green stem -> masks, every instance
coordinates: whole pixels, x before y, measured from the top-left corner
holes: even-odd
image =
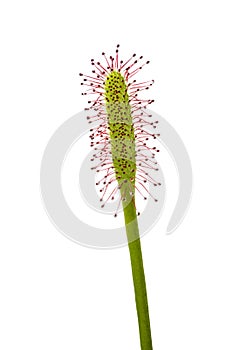
[[[136,211],[135,206],[133,198],[128,205],[124,206],[124,215],[125,219],[126,231],[127,236],[131,262],[132,273],[134,286],[136,306],[137,310],[139,330],[140,336],[141,350],[153,350],[150,324],[147,294],[145,276],[144,271],[143,262],[140,239]]]

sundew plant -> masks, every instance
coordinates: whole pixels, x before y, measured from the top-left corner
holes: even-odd
[[[100,206],[104,207],[108,201],[113,201],[118,193],[120,198],[114,216],[118,215],[119,207],[122,206],[124,215],[126,234],[128,242],[132,271],[139,328],[141,350],[153,350],[147,296],[138,222],[137,196],[141,196],[145,201],[150,195],[156,203],[158,199],[150,192],[147,185],[159,186],[161,185],[156,179],[157,166],[156,153],[160,151],[156,148],[157,128],[158,121],[153,119],[147,108],[155,100],[139,98],[143,90],[149,90],[155,80],[137,82],[137,74],[150,62],[144,60],[142,56],[132,55],[128,60],[121,60],[119,56],[119,46],[118,44],[114,56],[107,56],[103,51],[101,61],[91,60],[91,72],[87,75],[80,73],[83,80],[81,84],[85,89],[81,94],[89,97],[87,110],[93,111],[87,118],[90,125],[90,132],[91,146],[94,150],[91,169],[101,174],[96,184],[100,193]],[[148,132],[148,126],[153,129],[154,133]],[[150,176],[152,171],[155,176]]]

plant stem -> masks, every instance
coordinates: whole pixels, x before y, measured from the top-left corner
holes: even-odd
[[[146,286],[141,247],[138,224],[137,219],[137,215],[135,207],[134,198],[125,206],[123,206],[128,244],[130,255],[132,272],[134,287],[137,312],[141,346],[141,350],[153,350],[151,333],[150,324],[148,304]]]

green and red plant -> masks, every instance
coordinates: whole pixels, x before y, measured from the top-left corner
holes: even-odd
[[[101,186],[99,190],[101,194],[100,201],[103,208],[108,201],[114,200],[116,193],[120,192],[120,200],[115,213],[116,217],[121,203],[122,203],[133,277],[141,346],[141,350],[152,350],[152,343],[146,286],[140,240],[140,236],[137,217],[140,213],[136,210],[136,192],[146,200],[150,195],[156,203],[157,200],[147,188],[147,183],[157,186],[162,185],[148,173],[148,169],[155,171],[155,175],[158,169],[155,157],[158,150],[155,146],[151,146],[151,140],[155,140],[159,135],[158,133],[151,133],[145,128],[149,125],[156,129],[158,121],[152,120],[152,116],[146,108],[155,100],[139,98],[140,92],[150,88],[155,81],[136,82],[135,76],[149,61],[143,62],[143,57],[133,54],[127,61],[119,60],[119,45],[117,45],[115,56],[108,57],[103,51],[104,63],[91,59],[92,73],[88,75],[80,74],[83,78],[82,86],[87,88],[82,94],[93,96],[88,102],[90,106],[85,109],[94,111],[93,115],[87,117],[89,124],[93,124],[90,130],[91,145],[95,152],[91,160],[94,164],[92,169],[103,174],[102,178],[95,185]]]

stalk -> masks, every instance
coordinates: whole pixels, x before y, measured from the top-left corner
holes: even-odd
[[[133,198],[128,205],[124,207],[124,216],[125,220],[126,232],[128,240],[128,246],[130,255],[132,274],[134,286],[135,298],[137,313],[139,329],[141,348],[143,350],[153,350],[152,341],[150,323],[148,304],[147,296],[146,283],[144,271],[142,254],[136,210],[134,200]]]

